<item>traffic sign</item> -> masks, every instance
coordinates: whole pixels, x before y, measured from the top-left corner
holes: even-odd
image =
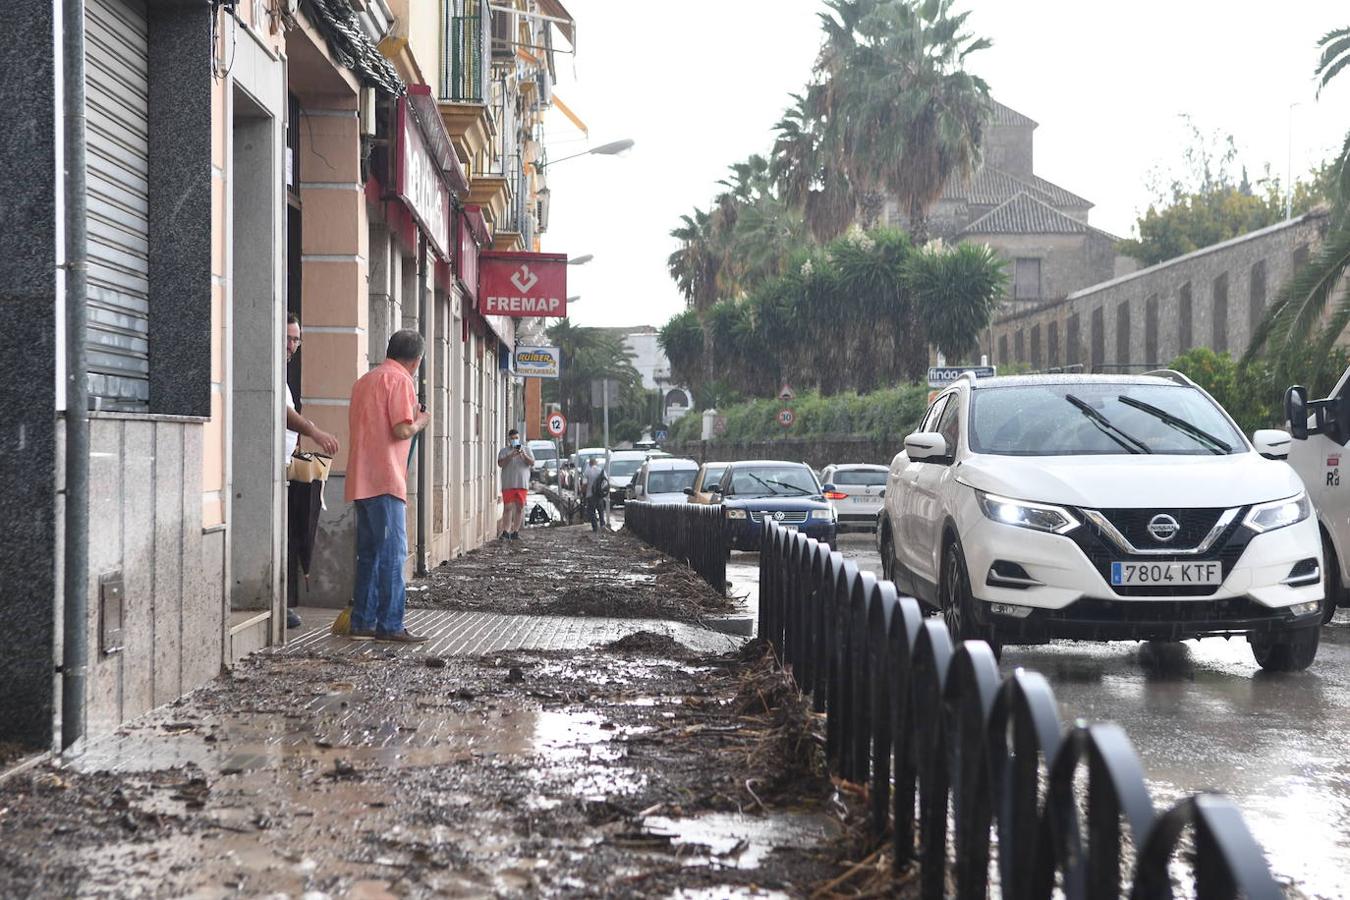
[[[668,430],[656,430],[653,435],[653,439],[658,442],[664,441],[668,439],[669,435]]]
[[[966,372],[971,372],[978,378],[995,377],[997,368],[993,366],[944,366],[942,367],[929,367],[928,372],[928,385],[933,388],[943,388],[954,382]]]
[[[784,383],[780,390],[778,397],[783,403],[788,403],[795,399],[795,394],[787,383]]]
[[[560,412],[554,412],[549,415],[547,419],[547,428],[550,435],[556,438],[562,437],[565,433],[567,428],[567,420],[564,414]]]
[[[789,408],[784,408],[777,413],[777,423],[784,428],[791,428],[795,422],[795,412]]]

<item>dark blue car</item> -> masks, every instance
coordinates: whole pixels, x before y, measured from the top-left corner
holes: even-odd
[[[791,530],[797,530],[820,541],[832,544],[836,541],[837,519],[835,511],[823,495],[822,488],[811,469],[803,463],[772,461],[748,461],[731,463],[721,477],[712,502],[720,502],[726,511],[729,549],[752,551],[759,549],[763,524],[766,517]]]

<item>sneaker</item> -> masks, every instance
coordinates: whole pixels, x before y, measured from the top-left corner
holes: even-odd
[[[302,621],[298,615],[291,609],[287,609],[286,622],[287,629],[292,629],[301,627]]]
[[[371,641],[376,639],[376,632],[372,629],[364,629],[360,630],[356,629],[352,629],[347,635],[350,640],[355,641]]]
[[[397,632],[376,632],[374,638],[378,642],[413,644],[426,642],[430,639],[426,636],[414,635],[404,629]]]
[[[509,534],[509,539],[518,541],[520,538],[519,532],[513,532]]]

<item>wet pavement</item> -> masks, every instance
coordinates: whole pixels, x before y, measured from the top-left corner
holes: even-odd
[[[0,782],[0,896],[389,897],[495,896],[730,897],[802,896],[852,870],[856,798],[839,792],[824,772],[816,721],[784,676],[736,641],[691,622],[655,619],[646,603],[609,597],[607,616],[536,616],[456,608],[445,590],[409,612],[408,624],[434,637],[415,647],[348,641],[325,633],[334,611],[302,610],[307,627],[282,651],[256,654],[203,689],[91,743],[65,765],[44,765]],[[524,552],[542,564],[560,565],[588,540],[604,552],[603,572],[656,570],[675,611],[723,601],[704,585],[662,575],[664,563],[621,535],[594,536],[558,527],[450,564],[441,576],[479,570],[489,560],[501,580]],[[536,600],[586,584],[575,572],[566,582],[516,587]]]
[[[1267,854],[1273,873],[1289,886],[1290,897],[1350,898],[1350,611],[1342,610],[1332,624],[1323,628],[1318,658],[1308,672],[1284,675],[1263,674],[1254,663],[1245,640],[1215,638],[1181,644],[1089,643],[1059,642],[1048,645],[1005,648],[1000,667],[1005,674],[1020,666],[1047,676],[1059,701],[1062,720],[1115,721],[1124,727],[1139,754],[1155,799],[1161,804],[1200,790],[1217,789],[1234,798]],[[753,610],[758,581],[757,554],[733,554],[727,571],[736,591]],[[880,560],[871,536],[847,534],[838,543],[844,556],[880,578]]]

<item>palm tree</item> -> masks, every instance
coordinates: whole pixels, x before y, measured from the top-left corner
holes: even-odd
[[[1252,361],[1263,351],[1276,360],[1298,358],[1299,350],[1311,342],[1314,347],[1313,359],[1324,359],[1350,322],[1350,290],[1343,286],[1350,261],[1350,137],[1348,132],[1339,155],[1333,162],[1331,227],[1319,250],[1279,291],[1256,332],[1243,359],[1244,363]],[[1320,92],[1339,73],[1350,65],[1350,26],[1329,31],[1317,42],[1322,52],[1315,70]],[[1327,325],[1316,334],[1325,317]],[[1339,297],[1332,308],[1332,295]],[[1333,311],[1326,317],[1329,306]]]
[[[952,15],[953,0],[827,0],[830,12],[821,15],[826,37],[816,64],[816,79],[779,124],[775,167],[786,198],[817,207],[803,209],[816,237],[839,234],[861,212],[865,227],[875,224],[885,196],[894,197],[907,217],[915,243],[927,241],[927,213],[951,177],[969,174],[978,162],[983,127],[991,108],[987,83],[964,70],[968,56],[992,45],[988,39],[974,37],[962,31],[969,13]]]

